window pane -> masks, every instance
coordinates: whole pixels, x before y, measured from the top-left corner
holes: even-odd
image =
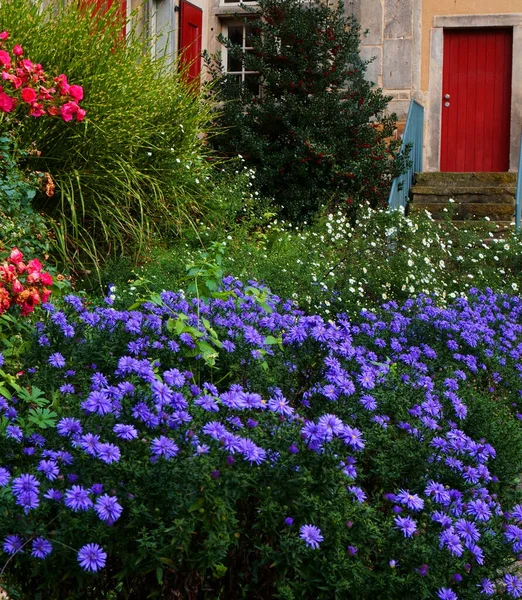
[[[242,71],[242,62],[240,59],[232,57],[230,53],[228,53],[227,62],[227,71],[229,72],[233,72]]]
[[[245,74],[245,84],[248,90],[255,96],[259,96],[260,92],[260,88],[259,75],[257,74]]]
[[[228,29],[227,36],[232,43],[242,46],[243,44],[243,30],[244,28],[242,24],[237,26],[229,26]]]
[[[256,22],[253,23],[249,24],[246,27],[246,35],[245,46],[252,46],[252,38],[257,37],[259,37],[260,33],[259,24]]]

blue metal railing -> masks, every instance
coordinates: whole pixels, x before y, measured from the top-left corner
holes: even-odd
[[[520,232],[521,221],[522,213],[522,136],[521,134],[518,168],[517,180],[516,201],[515,224],[516,222],[516,233]]]
[[[389,196],[388,205],[390,209],[395,209],[406,206],[413,181],[414,173],[422,171],[423,138],[424,120],[424,108],[414,100],[411,100],[406,123],[402,138],[401,153],[404,153],[409,144],[411,148],[409,158],[411,165],[407,172],[394,179]]]

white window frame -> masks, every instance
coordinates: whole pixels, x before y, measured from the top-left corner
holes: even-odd
[[[229,27],[233,26],[235,27],[243,27],[242,46],[243,51],[253,48],[250,46],[246,46],[246,33],[248,24],[243,21],[233,20],[227,20],[223,22],[222,29],[222,33],[224,37],[228,38]],[[244,85],[246,75],[259,75],[258,71],[248,71],[244,69],[244,65],[242,63],[240,71],[229,71],[228,66],[228,49],[226,46],[222,46],[222,55],[223,63],[225,67],[225,71],[227,75],[241,75],[241,81]],[[261,82],[259,85],[259,96],[261,96]]]

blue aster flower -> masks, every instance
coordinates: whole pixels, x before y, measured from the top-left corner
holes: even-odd
[[[47,557],[47,555],[51,553],[52,549],[52,545],[47,539],[40,537],[36,537],[32,542],[32,548],[31,555],[36,558],[43,559]]]
[[[98,544],[91,543],[83,546],[78,553],[78,561],[81,567],[86,571],[96,572],[105,567],[107,555]]]
[[[309,524],[303,525],[300,529],[300,538],[304,540],[307,547],[309,547],[313,549],[317,549],[322,541],[324,541],[322,534],[320,529],[314,525]]]

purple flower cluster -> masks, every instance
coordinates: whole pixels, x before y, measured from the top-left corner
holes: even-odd
[[[472,439],[465,426],[470,407],[469,385],[479,376],[502,388],[507,368],[522,374],[522,300],[471,291],[471,300],[459,299],[449,308],[437,307],[425,296],[410,300],[402,307],[389,302],[379,314],[364,310],[357,324],[340,315],[334,323],[303,314],[250,281],[248,286],[230,278],[225,280],[221,296],[205,303],[170,292],[161,293],[161,301],[143,304],[141,310],[119,311],[111,306],[88,309],[78,297],[65,297],[68,308],[62,312],[47,304],[48,322],[38,328],[39,339],[61,340],[60,353],[45,344],[39,350],[45,358],[35,366],[34,381],[55,377],[63,402],[74,409],[58,420],[54,432],[42,440],[28,438],[18,423],[16,403],[0,399],[0,412],[9,422],[4,436],[21,447],[35,466],[34,472],[19,472],[16,463],[0,466],[0,487],[10,484],[15,501],[26,513],[38,507],[42,498],[56,504],[59,511],[94,514],[109,527],[125,521],[126,497],[101,485],[104,472],[124,473],[122,467],[134,460],[153,469],[169,469],[182,461],[194,465],[211,458],[206,479],[218,487],[224,469],[258,469],[263,473],[283,466],[296,473],[308,461],[334,456],[343,493],[353,507],[353,521],[374,505],[387,535],[403,544],[413,544],[417,538],[435,540],[434,549],[456,565],[469,564],[452,582],[459,584],[470,570],[485,567],[492,534],[510,546],[514,555],[522,552],[522,505],[517,505],[507,514],[492,489],[497,480],[494,471],[495,450],[486,439]],[[427,455],[422,476],[410,482],[407,473],[383,495],[379,484],[372,483],[372,458],[376,450],[375,439],[404,440]],[[308,517],[286,517],[285,533],[317,551],[330,533],[319,517],[316,524],[307,524]],[[239,376],[234,382],[225,375],[218,385],[197,376],[211,350]],[[97,571],[105,566],[107,554],[95,543],[82,547],[77,559],[84,570]],[[103,367],[78,362],[88,346],[115,339]],[[249,372],[270,373],[271,364],[284,364],[287,372],[278,380],[256,386],[249,379]],[[51,552],[51,542],[37,537],[32,544],[32,555],[41,559]],[[502,586],[515,599],[522,585],[515,576],[506,575]],[[4,542],[5,552],[18,552],[25,540],[12,534]],[[362,560],[363,545],[346,544],[351,560]],[[432,592],[443,600],[457,598],[452,588],[440,587]],[[383,557],[384,564],[404,569],[402,558],[392,554]],[[482,576],[481,593],[488,595],[495,584]],[[90,481],[79,465],[92,464],[95,478]],[[401,393],[405,404],[397,409],[390,399]],[[425,576],[429,566],[416,567],[418,575]],[[295,520],[300,536],[292,528]],[[66,365],[76,371],[62,371]]]

